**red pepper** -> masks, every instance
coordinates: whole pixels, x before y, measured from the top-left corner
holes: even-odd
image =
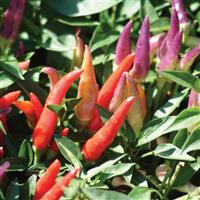
[[[93,137],[88,140],[87,140],[82,149],[82,152],[84,156],[87,161],[93,161],[97,160],[108,147],[111,144],[118,132],[126,118],[128,111],[134,101],[134,97],[129,97],[124,101],[114,113],[113,115],[107,122],[99,131],[95,133]]]
[[[4,156],[4,149],[1,145],[0,148],[0,161]]]
[[[54,139],[51,141],[50,147],[52,151],[57,152],[59,151],[59,149]],[[62,136],[66,137],[67,136],[69,132],[69,128],[65,128],[61,131],[60,136]]]
[[[55,183],[56,178],[59,172],[60,168],[61,165],[59,160],[57,158],[48,168],[42,177],[37,181],[36,186],[36,191],[34,196],[34,200],[38,200],[43,197],[44,194],[52,188]]]
[[[76,175],[80,169],[79,168],[75,168],[74,170],[69,172],[57,182],[54,185],[40,200],[59,200],[62,195],[63,195],[64,189],[67,185],[68,186],[72,179],[73,179],[77,176]]]
[[[11,92],[6,94],[2,97],[0,99],[0,110],[3,110],[8,108],[13,102],[13,101],[17,101],[16,100],[19,96],[21,93],[20,91],[13,91],[15,92]]]
[[[114,94],[114,91],[119,81],[122,74],[130,69],[134,60],[134,54],[129,54],[120,64],[116,71],[113,72],[104,84],[101,89],[98,96],[97,103],[99,105],[104,108],[108,108],[111,100]],[[103,124],[97,109],[94,112],[94,114],[92,119],[88,126],[88,130],[94,132],[98,130],[102,127],[102,123]]]
[[[92,119],[94,110],[96,105],[98,94],[98,83],[97,85],[94,69],[92,62],[92,56],[90,50],[88,46],[85,46],[85,50],[84,55],[82,66],[83,72],[81,75],[79,84],[78,93],[78,98],[82,98],[75,108],[76,115],[78,119],[78,124],[82,127],[86,127],[89,122]]]
[[[47,148],[50,141],[54,132],[57,122],[57,117],[55,113],[49,109],[48,109],[47,105],[53,104],[58,105],[61,103],[67,91],[73,82],[74,81],[81,75],[82,71],[83,70],[75,70],[71,72],[62,77],[53,88],[50,92],[46,100],[44,108],[37,123],[33,133],[33,143],[34,147],[38,150],[43,150]]]
[[[20,91],[13,91],[15,92],[11,92],[6,94],[2,97],[0,99],[0,120],[2,123],[5,129],[6,127],[7,129],[7,125],[6,123],[7,119],[6,115],[8,114],[6,113],[9,113],[11,109],[10,106],[13,102],[14,100],[15,102],[17,98],[18,98],[21,93]],[[0,146],[3,146],[4,142],[4,135],[2,131],[0,129]]]
[[[42,112],[43,108],[43,106],[38,98],[35,94],[31,92],[29,95],[31,103],[32,103],[34,112],[35,113],[35,117],[38,122],[38,120]]]
[[[25,60],[27,61],[22,61],[18,63],[19,68],[22,70],[28,70],[30,64],[30,60]]]
[[[34,111],[32,103],[29,101],[16,101],[12,103],[20,110],[23,111],[23,112],[27,118],[30,126],[32,128],[34,128],[37,122]]]

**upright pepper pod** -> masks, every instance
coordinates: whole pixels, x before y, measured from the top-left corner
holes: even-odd
[[[36,125],[33,134],[33,143],[34,147],[38,150],[43,150],[47,148],[56,127],[57,122],[57,118],[56,114],[47,107],[47,105],[52,104],[59,105],[64,97],[67,91],[73,82],[74,81],[81,75],[82,71],[83,70],[75,70],[71,72],[70,72],[61,78],[53,88],[50,92],[47,98],[45,103],[44,108]]]
[[[4,177],[6,174],[6,172],[10,166],[10,163],[8,161],[4,162],[1,166],[0,164],[0,186],[2,182]]]
[[[197,92],[193,90],[192,89],[189,96],[188,107],[200,106],[200,93]]]
[[[102,87],[98,95],[97,104],[104,108],[108,108],[111,100],[113,96],[114,92],[115,89],[122,74],[130,69],[134,60],[134,54],[130,54],[121,62],[119,66],[110,76],[106,81]],[[101,119],[97,108],[95,108],[93,116],[87,128],[91,131],[94,132],[95,132],[101,128],[103,124],[102,120]]]
[[[127,115],[127,119],[129,123],[134,131],[134,132],[137,136],[139,133],[139,132],[143,126],[143,121],[146,115],[146,102],[144,92],[141,86],[135,82],[133,78],[127,73],[126,74],[126,87],[125,89],[126,97],[133,96],[135,97],[135,101],[133,105],[130,108]]]
[[[34,197],[34,200],[38,200],[42,198],[53,186],[56,182],[56,178],[59,172],[61,164],[59,160],[57,158],[48,168],[42,177],[37,181],[36,185],[36,189]]]
[[[162,59],[159,65],[159,69],[162,70],[171,70],[176,69],[177,63],[178,65],[179,57],[179,52],[181,47],[182,39],[182,33],[180,30],[175,37],[171,45],[171,48],[168,48],[168,49],[165,55]]]
[[[12,103],[20,110],[23,111],[23,112],[27,118],[30,126],[32,128],[34,128],[37,122],[37,120],[35,116],[35,114],[32,103],[29,101],[16,101]]]
[[[20,96],[21,92],[19,91],[13,91],[15,92],[11,92],[4,95],[4,96],[0,98],[0,120],[2,123],[5,129],[6,127],[7,129],[7,116],[6,116],[11,110],[10,105]],[[2,131],[0,129],[0,146],[3,146],[4,142],[4,135]]]
[[[132,21],[129,21],[125,26],[122,31],[118,40],[116,48],[115,57],[115,63],[117,66],[122,62],[125,57],[131,53],[131,46],[132,48],[131,41],[131,35]]]
[[[1,37],[7,40],[15,41],[16,38],[19,31],[19,30],[22,20],[24,12],[25,4],[25,0],[11,0],[8,9],[4,12],[3,17],[3,21],[1,29],[1,34],[0,32]]]
[[[76,43],[74,51],[73,60],[73,66],[81,67],[83,61],[84,55],[85,46],[83,41],[80,36],[80,30],[78,30],[75,37],[76,37]]]
[[[150,36],[150,32],[149,18],[150,17],[146,16],[142,24],[139,37],[137,41],[135,53],[135,60],[132,68],[130,71],[131,76],[138,82],[144,81],[144,80],[148,74],[150,66],[150,41],[149,43]]]
[[[79,168],[75,168],[75,169],[69,172],[63,177],[56,182],[51,189],[47,192],[46,193],[42,198],[39,199],[42,200],[59,200],[61,196],[62,196],[64,192],[64,188],[68,186],[71,181],[71,180],[75,178],[80,169]]]
[[[158,56],[160,60],[164,57],[168,49],[171,49],[171,46],[173,43],[174,38],[179,31],[179,23],[177,13],[175,9],[173,9],[172,12],[170,22],[170,27],[165,38],[162,43],[160,49],[158,53]]]
[[[94,134],[93,137],[86,141],[87,142],[83,145],[82,152],[85,158],[85,160],[90,161],[96,161],[103,153],[109,146],[112,142],[117,134],[119,130],[122,126],[124,121],[125,121],[129,108],[130,108],[134,101],[134,97],[129,97],[124,101],[114,113],[111,118],[107,121],[105,125]]]
[[[53,88],[60,79],[60,76],[57,70],[51,67],[43,67],[42,70],[42,72],[47,74],[50,81],[50,90],[54,89]]]
[[[180,66],[179,64],[178,69],[186,71],[188,71],[197,57],[200,55],[200,45],[199,43],[196,47],[189,51],[184,54],[180,61]]]
[[[92,119],[94,110],[96,105],[98,94],[98,83],[97,85],[94,69],[92,62],[92,56],[90,50],[88,46],[85,46],[85,50],[84,55],[82,66],[83,72],[80,77],[80,80],[78,89],[78,93],[77,98],[81,98],[80,102],[76,105],[75,110],[76,115],[78,119],[78,123],[80,127],[84,127],[88,125],[89,121]]]
[[[173,10],[174,8],[177,12],[179,21],[180,27],[183,31],[184,32],[186,31],[187,33],[190,25],[190,21],[189,19],[183,3],[182,0],[172,0],[172,4]]]
[[[125,93],[126,77],[126,73],[128,72],[124,72],[121,77],[115,89],[114,94],[109,106],[109,110],[112,112],[114,112],[120,105],[124,100],[125,98]]]

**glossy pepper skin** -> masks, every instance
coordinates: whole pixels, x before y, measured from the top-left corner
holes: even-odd
[[[150,25],[149,18],[147,15],[143,21],[140,31],[140,33],[139,37],[137,41],[135,53],[135,58],[133,66],[129,73],[131,74],[135,81],[139,82],[143,82],[146,77],[148,74],[150,67]]]
[[[19,96],[20,96],[21,92],[19,91],[13,91],[15,92],[11,92],[4,95],[4,96],[0,98],[0,120],[2,123],[5,129],[6,127],[7,129],[7,123],[6,125],[7,120],[7,116],[6,116],[11,110],[11,108],[10,107],[13,102],[16,101]],[[4,135],[2,131],[0,129],[0,145],[1,147],[4,143]]]
[[[97,104],[104,108],[108,108],[111,100],[114,94],[114,91],[119,81],[122,74],[130,69],[134,60],[135,55],[133,54],[129,54],[120,64],[118,68],[114,71],[106,81],[99,92],[97,102]],[[102,120],[101,119],[97,108],[95,108],[92,120],[90,122],[87,128],[88,128],[89,131],[95,132],[101,128],[103,124]]]
[[[85,127],[89,122],[92,119],[94,110],[96,105],[98,94],[98,85],[96,81],[95,73],[94,68],[92,62],[92,56],[90,50],[88,46],[85,46],[85,50],[84,55],[82,66],[83,72],[80,77],[78,92],[78,98],[81,98],[80,102],[76,105],[75,110],[76,115],[79,121],[79,125]]]
[[[33,133],[33,143],[34,147],[38,150],[43,150],[47,148],[56,127],[57,121],[57,117],[55,113],[49,109],[48,109],[47,105],[56,104],[54,105],[59,105],[64,97],[67,91],[73,82],[74,81],[79,78],[82,72],[82,70],[75,70],[70,72],[61,78],[53,88],[50,92],[46,100],[44,108],[37,123]]]
[[[34,197],[34,200],[38,200],[44,196],[46,192],[48,192],[53,186],[56,182],[56,178],[59,172],[61,164],[59,160],[57,158],[47,169],[43,176],[37,181],[36,185],[36,189]]]
[[[47,192],[46,193],[42,198],[39,199],[42,200],[59,200],[62,195],[63,195],[64,189],[67,185],[68,186],[71,181],[71,180],[75,178],[80,169],[79,168],[75,168],[75,169],[69,172],[63,177],[56,182],[51,189]]]
[[[130,108],[134,101],[134,97],[129,97],[124,101],[114,113],[112,116],[103,127],[94,134],[93,137],[86,141],[87,142],[83,145],[82,152],[85,158],[85,160],[90,161],[96,161],[103,153],[109,146],[112,142],[117,134],[119,130],[122,126],[124,121],[125,121],[129,108]]]
[[[118,40],[116,48],[115,63],[117,65],[118,65],[122,62],[125,57],[131,53],[131,46],[132,48],[131,41],[131,35],[132,21],[129,21],[125,26],[122,31]]]

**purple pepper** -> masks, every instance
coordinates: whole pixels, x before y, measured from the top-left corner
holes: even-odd
[[[200,93],[197,92],[193,90],[192,89],[189,96],[188,107],[200,106]]]
[[[183,3],[182,0],[172,0],[172,5],[173,9],[175,9],[177,11],[178,15],[179,23],[181,27],[186,26],[184,25],[190,24],[190,22],[186,11]]]
[[[132,69],[130,70],[130,74],[131,74],[135,81],[139,82],[144,81],[144,80],[148,74],[150,66],[150,58],[149,54],[150,50],[150,44],[149,40],[150,38],[150,34],[149,30],[150,26],[149,22],[149,18],[150,17],[146,16],[142,24],[142,26],[140,30],[140,34],[136,45],[135,58],[135,60]]]
[[[179,69],[181,70],[188,71],[192,65],[194,61],[200,54],[200,45],[199,43],[196,47],[189,51],[184,54],[180,62],[180,64]]]
[[[165,55],[169,47],[170,49],[171,47],[171,45],[174,38],[178,32],[179,30],[179,23],[177,13],[175,9],[172,10],[172,11],[170,23],[170,27],[165,38],[162,43],[159,51],[158,56],[160,59],[161,60]]]
[[[162,43],[166,35],[166,33],[162,33],[155,35],[150,38],[150,63],[152,63],[154,57],[158,50],[159,50],[160,46]]]
[[[115,62],[118,66],[124,58],[129,54],[131,53],[131,35],[132,21],[129,21],[125,26],[121,33],[117,43],[116,50]]]
[[[3,21],[1,29],[1,34],[0,32],[1,37],[14,41],[16,38],[19,31],[19,30],[23,16],[24,12],[25,4],[25,0],[11,0],[8,8],[5,12],[3,16]]]
[[[182,39],[182,33],[180,30],[176,35],[173,41],[172,40],[171,46],[167,51],[165,55],[162,59],[159,65],[159,69],[162,70],[172,70],[176,69],[177,63],[178,65],[179,57],[179,52],[181,47]]]
[[[10,163],[7,161],[5,162],[1,165],[0,166],[0,184],[1,184],[6,173],[6,172],[10,166]]]

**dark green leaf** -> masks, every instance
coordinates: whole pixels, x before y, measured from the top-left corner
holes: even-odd
[[[32,176],[28,178],[28,179],[20,188],[20,200],[32,200],[34,196],[36,187],[36,183],[37,177],[36,175],[32,175]]]
[[[195,159],[191,156],[186,153],[182,152],[182,150],[172,144],[169,143],[166,143],[158,145],[154,151],[153,151],[155,156],[156,156],[167,159],[171,160],[175,160],[190,161],[194,161]]]
[[[182,129],[181,131],[180,129],[173,140],[173,144],[179,148],[182,149],[183,145],[186,141],[189,135],[189,133],[187,129]]]
[[[182,149],[182,151],[187,153],[191,151],[200,150],[200,126],[194,130],[189,137],[185,143]]]
[[[189,163],[182,167],[181,168],[179,172],[176,177],[176,179],[173,185],[173,187],[176,187],[184,185],[189,182],[192,177],[200,168],[200,160],[198,157],[197,162],[191,164]]]
[[[91,188],[87,187],[89,188],[81,188],[81,189],[84,194],[85,195],[91,200],[118,200],[116,199],[121,200],[130,200],[130,198],[126,195],[125,194],[113,191],[104,190],[100,189]]]
[[[18,182],[15,178],[14,182],[13,180],[8,187],[6,194],[6,200],[19,200],[19,187]]]
[[[182,86],[185,87],[191,88],[198,92],[200,92],[200,79],[191,74],[192,73],[182,71],[168,70],[164,71],[159,71],[159,72],[161,75]]]
[[[31,165],[33,161],[33,152],[30,144],[26,139],[22,142],[18,155],[18,157],[24,159],[25,163],[27,166],[27,167]]]
[[[50,104],[46,106],[52,111],[56,113],[56,115],[59,115],[60,111],[62,111],[64,109],[62,105],[52,105],[54,104],[50,105]]]
[[[10,61],[0,61],[0,68],[4,70],[10,74],[18,78],[19,79],[24,80],[24,77],[22,75],[16,60],[12,60]]]
[[[82,167],[81,161],[82,159],[82,155],[80,150],[78,146],[72,141],[65,137],[61,137],[63,138],[56,138],[55,140],[59,148],[61,153],[65,159],[72,163],[75,167]]]
[[[72,109],[79,103],[82,98],[69,98],[67,99],[63,99],[62,103],[65,103],[66,104],[68,109]]]
[[[101,118],[104,123],[105,123],[109,120],[112,115],[112,113],[111,113],[106,109],[102,108],[101,106],[97,105],[98,110]]]
[[[93,1],[89,0],[74,0],[72,1],[60,0],[58,4],[56,0],[46,0],[47,3],[54,9],[58,12],[64,15],[69,16],[77,17],[80,16],[85,16],[101,12],[102,11],[112,7],[113,6],[114,6],[120,2],[122,1],[120,0],[115,0],[105,1],[103,2],[100,0]]]
[[[6,131],[1,121],[0,122],[0,130],[3,131],[4,134],[7,135]]]

